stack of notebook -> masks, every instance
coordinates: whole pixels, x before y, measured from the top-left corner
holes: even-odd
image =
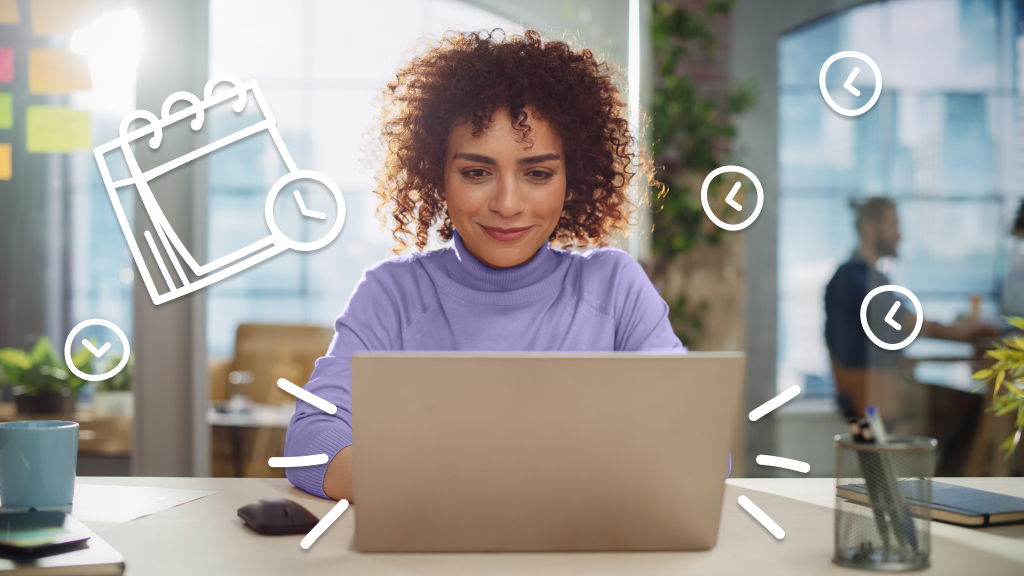
[[[124,560],[121,555],[78,520],[61,512],[0,512],[0,574],[54,576],[120,576],[124,570]]]
[[[1024,498],[1020,498],[938,482],[932,482],[932,502],[927,502],[909,495],[923,494],[923,487],[913,485],[925,480],[901,480],[899,483],[912,513],[919,516],[926,515],[930,507],[932,519],[963,526],[978,527],[1007,524],[1024,523]],[[852,501],[870,504],[867,489],[863,484],[837,486],[837,495]]]

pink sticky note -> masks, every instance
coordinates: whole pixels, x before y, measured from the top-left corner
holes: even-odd
[[[0,47],[0,82],[12,82],[14,74],[14,49],[10,47]]]

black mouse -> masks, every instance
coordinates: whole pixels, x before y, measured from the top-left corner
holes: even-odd
[[[287,499],[274,497],[262,499],[239,508],[237,512],[239,517],[255,532],[267,535],[306,534],[320,521],[313,514],[297,503]]]

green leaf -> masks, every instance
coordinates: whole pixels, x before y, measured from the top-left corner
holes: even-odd
[[[1006,317],[1006,320],[1013,326],[1019,329],[1024,330],[1024,318],[1020,317]]]
[[[1005,359],[1007,355],[1007,351],[1001,347],[997,343],[995,348],[986,352],[986,356],[994,359],[1001,360]]]
[[[972,379],[979,380],[986,380],[990,377],[992,373],[992,369],[983,369],[979,370],[972,375]]]
[[[0,349],[0,365],[8,366],[22,370],[30,368],[32,364],[30,357],[25,351],[13,348]]]
[[[1018,407],[1012,403],[1008,405],[1003,405],[1000,409],[996,411],[996,416],[1002,416],[1011,412],[1015,411]]]
[[[39,339],[29,354],[30,359],[33,365],[42,365],[55,366],[61,363],[52,344],[48,337],[43,334]]]
[[[6,381],[15,384],[21,382],[21,374],[31,367],[31,362],[27,353],[21,350],[12,348],[8,348],[0,350],[0,373]]]
[[[1004,461],[1009,459],[1010,455],[1014,452],[1019,444],[1021,437],[1024,432],[1024,427],[1018,427],[1017,432],[1006,439],[1001,446],[1001,449],[1006,450],[1004,457]]]

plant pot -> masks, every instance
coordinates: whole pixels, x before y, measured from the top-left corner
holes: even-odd
[[[134,397],[132,391],[112,391],[98,390],[93,393],[93,409],[96,416],[102,417],[125,418],[132,418],[134,410]]]
[[[25,393],[16,395],[15,400],[18,414],[73,414],[75,410],[75,404],[76,398],[74,394],[69,392],[66,396],[60,392],[47,391],[32,395]]]

